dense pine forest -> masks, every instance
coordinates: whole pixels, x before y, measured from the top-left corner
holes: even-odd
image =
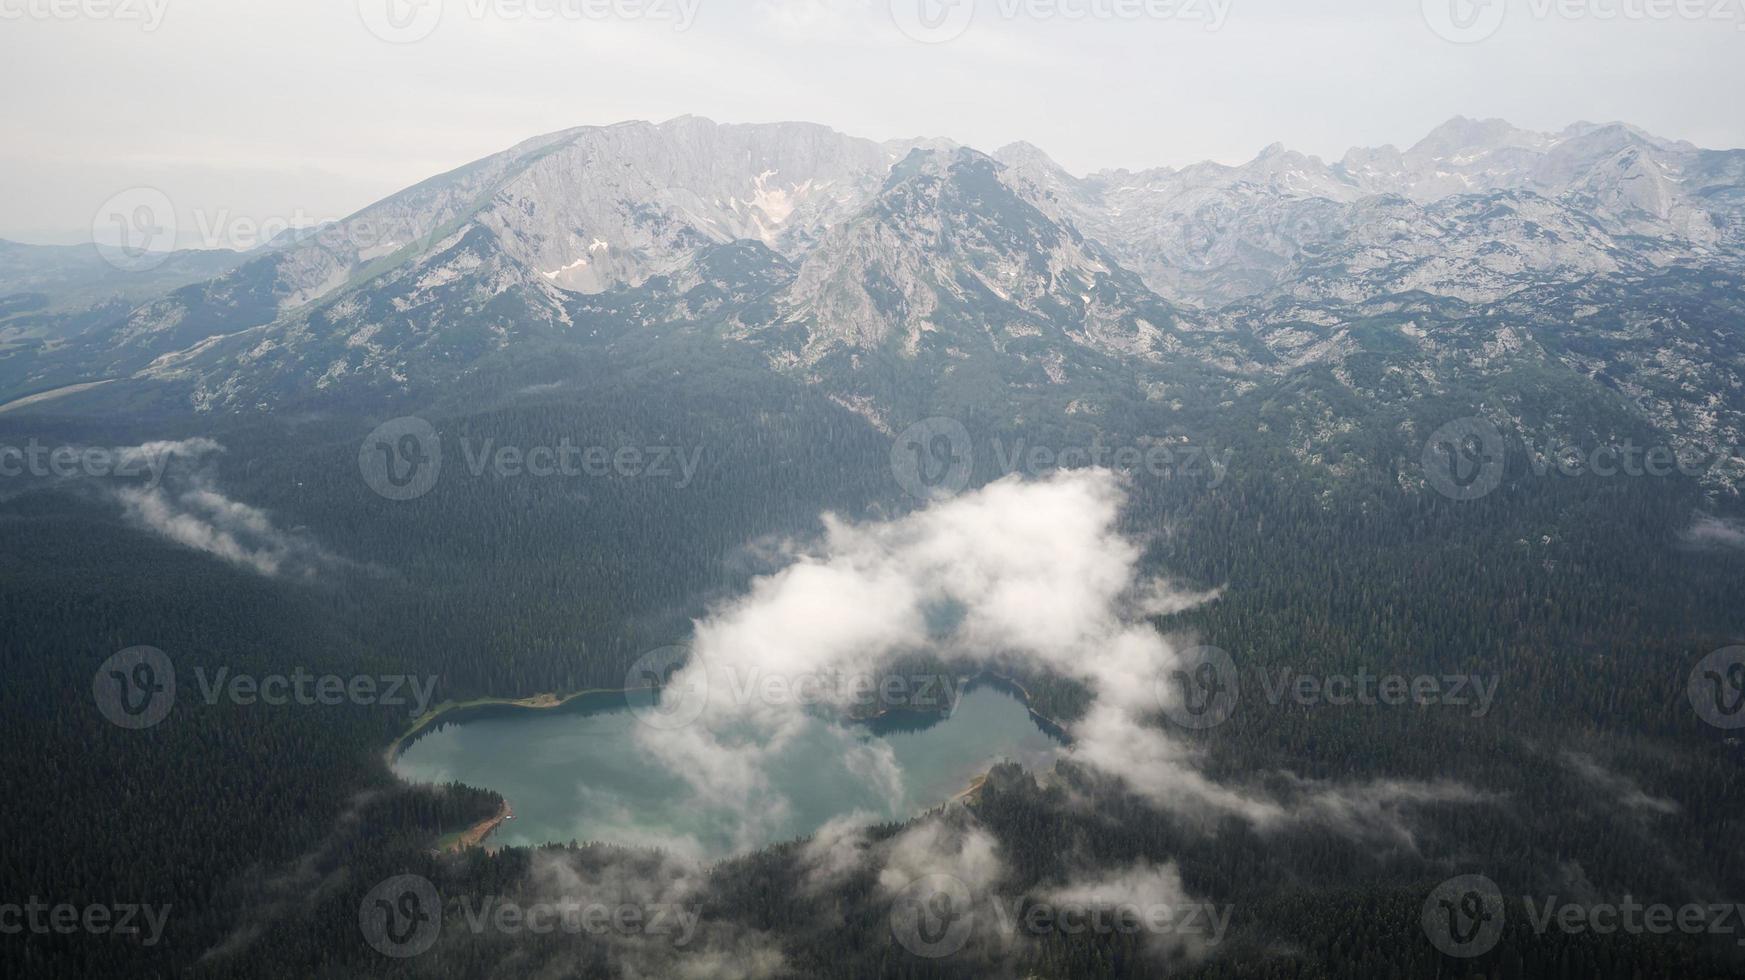
[[[434,852],[437,842],[494,814],[501,801],[485,787],[403,785],[382,756],[411,721],[404,706],[206,704],[193,671],[430,676],[439,702],[617,687],[642,651],[683,640],[689,621],[772,567],[759,542],[816,535],[822,512],[870,520],[916,506],[891,477],[891,438],[830,399],[719,354],[660,348],[585,393],[452,415],[424,405],[444,435],[451,476],[417,502],[385,501],[360,481],[355,457],[366,422],[339,414],[231,426],[214,478],[338,556],[270,577],[143,532],[118,515],[109,486],[13,481],[0,501],[0,623],[5,631],[3,879],[9,897],[172,906],[161,943],[88,935],[6,935],[0,945],[9,976],[405,977],[686,975],[686,951],[630,951],[592,937],[472,934],[463,925],[467,897],[517,895],[536,864],[683,883],[712,938],[711,964],[756,954],[730,937],[754,936],[804,977],[1414,977],[1688,977],[1745,975],[1745,954],[1726,936],[1535,933],[1518,898],[1573,888],[1675,904],[1745,895],[1745,749],[1690,710],[1684,682],[1700,656],[1740,640],[1745,554],[1695,546],[1679,534],[1710,501],[1691,479],[1563,479],[1535,475],[1517,452],[1499,491],[1476,502],[1402,490],[1400,475],[1416,448],[1383,425],[1354,432],[1342,450],[1355,476],[1332,482],[1277,437],[1222,420],[1247,415],[1282,423],[1285,404],[1186,419],[1133,403],[1088,423],[973,424],[977,484],[996,479],[1003,445],[1129,444],[1158,432],[1231,453],[1221,474],[1133,474],[1122,529],[1147,544],[1146,566],[1219,599],[1154,625],[1223,648],[1247,672],[1460,674],[1496,678],[1496,700],[1486,714],[1414,706],[1365,710],[1247,698],[1227,725],[1183,736],[1212,778],[1292,789],[1282,771],[1307,779],[1453,780],[1483,792],[1476,804],[1414,809],[1411,839],[1376,839],[1305,827],[1264,834],[1235,819],[1204,826],[1152,808],[1068,759],[1046,774],[1003,766],[968,800],[919,819],[978,828],[999,843],[1014,894],[1038,893],[1084,864],[1173,863],[1189,890],[1233,909],[1229,936],[1208,954],[1159,956],[1134,938],[1050,934],[934,962],[892,943],[888,902],[867,870],[812,888],[799,841],[693,869],[666,855],[581,841],[565,848]],[[587,444],[701,448],[695,479],[515,480],[467,473],[463,441],[541,446],[566,436]],[[1473,960],[1446,957],[1423,934],[1418,915],[1430,888],[1456,872],[1489,875],[1513,907],[1496,948]],[[182,690],[166,722],[138,732],[111,725],[92,705],[93,672],[112,653],[143,644],[171,653]],[[425,876],[443,896],[442,938],[426,955],[384,957],[359,935],[358,907],[374,884],[399,873]],[[1070,724],[1085,710],[1085,691],[1059,677],[1024,675],[1036,711]],[[58,438],[120,444],[182,434],[61,420]],[[42,430],[42,420],[3,419],[0,434],[21,441]],[[1416,405],[1426,421],[1458,406]]]

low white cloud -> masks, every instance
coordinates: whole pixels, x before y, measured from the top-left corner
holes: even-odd
[[[1125,492],[1120,477],[1106,470],[1079,469],[1030,480],[1012,477],[895,520],[855,524],[827,515],[822,541],[697,623],[692,658],[671,680],[673,689],[700,688],[710,693],[698,720],[675,730],[644,727],[637,738],[664,765],[687,780],[700,802],[744,814],[745,844],[758,841],[790,811],[771,777],[773,760],[793,740],[818,729],[798,706],[727,696],[737,678],[782,676],[792,679],[838,671],[877,672],[918,651],[933,652],[967,669],[1013,670],[1076,680],[1093,696],[1084,715],[1067,726],[1074,758],[1162,809],[1208,822],[1234,814],[1264,831],[1307,822],[1366,839],[1413,847],[1408,817],[1414,807],[1485,799],[1459,784],[1393,780],[1342,785],[1267,773],[1276,787],[1224,785],[1204,774],[1195,748],[1158,726],[1157,680],[1179,666],[1181,647],[1150,625],[1149,615],[1177,612],[1217,598],[1140,576],[1141,545],[1117,529]],[[877,784],[896,783],[895,763],[871,740],[843,739],[845,763]]]
[[[1686,543],[1697,547],[1714,548],[1728,548],[1745,550],[1745,525],[1735,521],[1708,515],[1698,515],[1693,521],[1692,525],[1681,533],[1681,537]]]
[[[608,932],[599,938],[608,944],[617,975],[626,979],[679,978],[686,980],[747,980],[784,975],[786,962],[777,942],[768,934],[709,918],[704,912],[710,878],[694,862],[659,854],[631,857],[621,853],[603,858],[556,850],[536,850],[517,900],[524,903],[544,902],[670,910],[663,928],[631,932]],[[573,964],[563,955],[547,964],[549,976],[570,975]]]
[[[1300,779],[1287,774],[1284,778],[1298,788],[1299,794],[1289,810],[1291,820],[1327,827],[1345,836],[1385,846],[1395,846],[1416,852],[1418,842],[1411,823],[1412,810],[1431,805],[1467,805],[1494,802],[1497,798],[1452,780],[1423,781],[1386,779],[1367,782],[1338,784]]]
[[[1142,862],[1128,867],[1105,872],[1080,875],[1064,885],[1043,894],[1042,899],[1058,906],[1075,906],[1091,908],[1114,908],[1127,907],[1156,912],[1166,910],[1180,918],[1183,929],[1153,930],[1147,934],[1147,945],[1155,956],[1166,957],[1179,953],[1194,958],[1204,957],[1210,945],[1222,940],[1223,930],[1228,924],[1227,913],[1189,895],[1182,882],[1179,871],[1173,863],[1157,864]]]
[[[1608,796],[1611,802],[1621,807],[1627,812],[1643,816],[1668,815],[1679,812],[1680,806],[1675,800],[1649,795],[1629,776],[1610,770],[1589,754],[1568,750],[1562,753],[1562,759],[1576,774]]]
[[[983,828],[963,821],[935,817],[918,822],[886,843],[880,850],[879,887],[887,894],[896,894],[916,879],[935,874],[948,875],[963,883],[975,895],[984,895],[993,890],[1006,874],[996,839]]]
[[[799,861],[802,870],[801,886],[807,893],[814,893],[841,884],[847,877],[861,869],[868,862],[871,845],[866,828],[873,821],[873,816],[860,810],[832,818],[801,846]]]
[[[149,459],[166,461],[158,479],[145,486],[124,486],[113,491],[130,523],[184,545],[268,576],[308,575],[340,561],[305,534],[280,529],[265,510],[233,499],[218,490],[210,469],[197,465],[205,455],[224,451],[222,446],[208,438],[172,442],[151,442],[136,448]],[[168,465],[186,459],[190,466]]]
[[[1073,759],[1109,775],[1158,807],[1210,824],[1224,814],[1238,815],[1263,828],[1281,825],[1288,815],[1284,805],[1263,793],[1224,785],[1211,780],[1198,769],[1197,752],[1186,743],[1143,721],[1143,704],[1127,709],[1115,704],[1093,703],[1084,719],[1071,728],[1075,739]],[[1132,687],[1149,688],[1149,682],[1140,677]]]

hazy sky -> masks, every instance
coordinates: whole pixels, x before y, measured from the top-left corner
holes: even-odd
[[[812,120],[867,137],[945,136],[988,150],[1020,138],[1038,144],[1071,170],[1245,160],[1274,140],[1331,159],[1352,145],[1409,144],[1451,115],[1501,116],[1527,128],[1556,129],[1581,119],[1630,121],[1660,134],[1714,147],[1745,146],[1745,0],[451,0],[0,0],[0,182],[0,236],[39,242],[88,239],[93,215],[110,195],[141,185],[163,190],[179,210],[183,229],[217,226],[240,218],[301,223],[341,216],[395,190],[538,133],[576,125],[699,114],[721,121]]]

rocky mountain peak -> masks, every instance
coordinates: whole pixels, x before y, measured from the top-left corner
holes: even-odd
[[[1427,161],[1457,158],[1504,148],[1515,147],[1543,150],[1555,140],[1551,137],[1519,129],[1500,117],[1480,120],[1457,116],[1432,131],[1406,151],[1405,155],[1409,160]]]

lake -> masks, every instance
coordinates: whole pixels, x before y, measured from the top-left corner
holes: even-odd
[[[458,782],[499,792],[509,801],[515,815],[491,837],[491,843],[516,846],[595,841],[635,845],[659,844],[701,858],[716,858],[779,841],[808,836],[833,818],[859,813],[870,822],[901,820],[952,799],[997,761],[1012,760],[1032,769],[1047,768],[1063,744],[1039,723],[1016,696],[995,683],[971,683],[948,716],[903,716],[902,720],[849,725],[808,716],[803,733],[759,765],[769,789],[753,816],[699,800],[688,783],[637,741],[640,721],[621,695],[588,696],[551,710],[499,706],[466,709],[403,747],[393,767],[401,778],[414,782]],[[878,771],[895,774],[895,782],[868,779],[865,758],[886,760]]]

